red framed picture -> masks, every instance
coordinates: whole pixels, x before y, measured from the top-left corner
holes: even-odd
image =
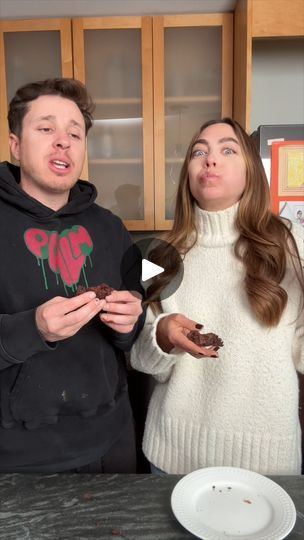
[[[304,216],[304,140],[296,141],[281,141],[273,142],[271,150],[271,183],[270,187],[271,191],[272,207],[274,213],[281,214],[282,210],[288,208],[292,216],[294,212],[302,211]]]

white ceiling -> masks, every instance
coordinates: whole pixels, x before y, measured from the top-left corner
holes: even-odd
[[[165,13],[205,13],[233,11],[237,0],[0,0],[0,19],[19,19],[61,17],[127,15],[155,15]]]

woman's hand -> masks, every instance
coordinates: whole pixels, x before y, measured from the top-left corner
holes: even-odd
[[[169,353],[174,347],[190,354],[195,357],[218,357],[218,352],[213,347],[209,348],[200,347],[187,338],[188,332],[192,330],[200,330],[204,326],[197,323],[180,314],[171,314],[162,318],[161,318],[157,325],[156,338],[159,346],[164,352]]]

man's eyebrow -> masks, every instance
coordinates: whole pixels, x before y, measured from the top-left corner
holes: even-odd
[[[43,115],[41,116],[36,118],[35,120],[36,122],[48,120],[46,121],[52,121],[56,120],[56,119],[55,115]],[[78,127],[83,130],[85,130],[84,129],[83,125],[78,122],[77,121],[72,119],[69,123],[74,126]]]
[[[34,121],[49,120],[54,120],[55,118],[55,116],[53,115],[42,115],[34,119]]]
[[[75,120],[71,120],[70,124],[71,124],[82,129],[83,130],[85,129],[84,126]]]

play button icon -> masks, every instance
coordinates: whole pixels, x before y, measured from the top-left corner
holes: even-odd
[[[146,259],[142,259],[142,269],[141,280],[144,282],[158,275],[163,272],[164,272],[164,268]]]
[[[121,288],[129,291],[138,290],[138,283],[144,289],[146,302],[162,301],[174,294],[182,282],[184,272],[182,258],[176,249],[169,243],[162,239],[154,237],[145,237],[136,241],[126,250],[121,263],[120,271],[122,284]]]

